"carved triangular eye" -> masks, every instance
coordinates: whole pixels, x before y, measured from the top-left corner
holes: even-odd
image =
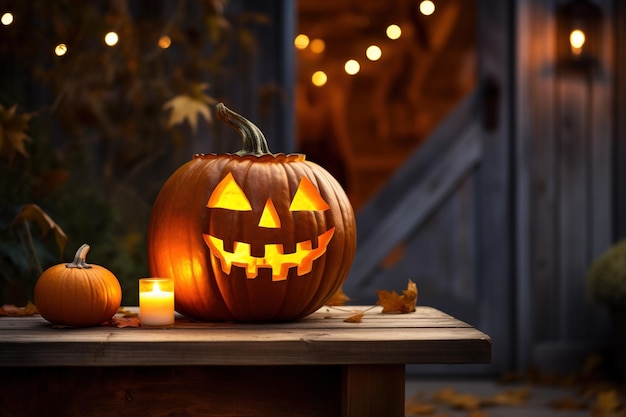
[[[315,186],[306,177],[302,177],[300,183],[289,208],[290,211],[328,210],[330,207],[325,201]]]
[[[207,208],[220,208],[241,211],[251,211],[252,209],[249,201],[240,187],[236,182],[231,172],[226,175],[216,187],[211,195],[207,204]]]

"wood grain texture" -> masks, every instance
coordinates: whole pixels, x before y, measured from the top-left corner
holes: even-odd
[[[488,363],[491,356],[491,340],[488,336],[465,323],[437,310],[427,307],[419,307],[415,313],[403,315],[380,315],[380,308],[359,307],[340,309],[324,307],[309,317],[295,322],[275,324],[204,323],[177,320],[176,326],[168,329],[118,328],[107,326],[87,328],[55,328],[40,317],[0,318],[0,366],[117,366],[188,365],[303,365],[421,363]],[[367,310],[361,323],[346,323],[344,319],[360,310]]]
[[[43,417],[47,416],[82,417],[127,417],[148,416],[152,417],[181,416],[189,417],[202,416],[238,417],[259,416],[315,417],[320,416],[339,417],[341,410],[341,369],[337,367],[231,367],[215,366],[211,367],[155,367],[91,368],[78,367],[64,368],[5,368],[0,383],[0,414],[4,417]]]

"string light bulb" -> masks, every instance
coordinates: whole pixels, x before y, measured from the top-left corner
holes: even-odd
[[[5,12],[0,19],[0,21],[3,25],[7,26],[13,23],[14,18],[13,17],[12,13],[8,12]]]
[[[323,71],[316,71],[312,76],[311,81],[312,79],[312,82],[315,86],[320,87],[326,84],[327,80],[327,76],[325,72]]]
[[[308,36],[304,34],[299,34],[295,37],[294,42],[294,44],[297,49],[304,49],[308,47],[310,41]]]
[[[325,42],[321,39],[317,38],[312,40],[309,45],[311,52],[318,54],[320,54],[324,52],[325,48]]]
[[[105,35],[104,40],[104,42],[109,46],[113,46],[117,44],[119,40],[119,38],[116,32],[109,32]]]
[[[374,61],[376,61],[381,58],[382,54],[382,50],[376,45],[370,45],[366,50],[366,56],[369,60]]]
[[[159,47],[163,49],[166,49],[170,47],[172,42],[170,37],[166,35],[164,35],[159,38],[158,43]]]
[[[433,14],[435,10],[435,5],[433,1],[429,0],[425,0],[420,3],[419,8],[421,13],[426,16],[429,16]]]
[[[580,55],[582,51],[582,48],[586,40],[585,34],[581,29],[576,29],[571,32],[569,37],[570,43],[572,49],[572,53],[576,55]]]
[[[402,32],[400,27],[396,24],[392,24],[387,27],[386,32],[387,37],[392,40],[396,40],[396,39],[400,38]]]
[[[360,66],[359,62],[353,59],[351,59],[345,62],[344,68],[345,72],[350,75],[354,75],[358,73],[360,70]]]
[[[61,43],[56,46],[54,50],[55,55],[60,56],[62,56],[66,54],[68,49],[66,44]]]

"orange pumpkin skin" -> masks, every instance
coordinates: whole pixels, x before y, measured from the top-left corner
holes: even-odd
[[[34,291],[35,304],[42,317],[48,321],[55,324],[74,326],[93,326],[98,325],[110,319],[118,310],[121,302],[122,294],[121,287],[115,275],[105,268],[98,265],[86,264],[85,255],[89,249],[89,245],[83,245],[78,249],[73,263],[55,265],[44,271],[37,282]]]
[[[332,175],[318,165],[297,154],[290,155],[265,153],[260,155],[248,154],[198,155],[177,170],[162,187],[153,207],[148,237],[148,257],[152,276],[170,276],[175,278],[176,311],[186,316],[205,321],[290,321],[308,315],[320,308],[341,286],[348,274],[356,250],[356,229],[354,213],[346,194]],[[230,175],[249,203],[248,210],[237,210],[218,205],[212,208],[209,202],[219,198],[219,186]],[[314,185],[308,189],[320,195],[327,207],[290,211],[291,204],[302,183]],[[223,240],[225,252],[232,252],[236,245],[250,246],[244,252],[243,258],[253,258],[257,266],[244,265],[249,261],[235,261],[229,269],[224,267],[225,261],[209,246],[212,239]],[[287,254],[283,265],[273,267],[263,258],[270,245]],[[262,219],[269,199],[280,224],[263,227]],[[303,247],[308,247],[311,240],[309,260],[295,261],[291,257]],[[324,246],[320,237],[332,235],[324,249],[313,250]],[[309,264],[299,267],[294,263]]]

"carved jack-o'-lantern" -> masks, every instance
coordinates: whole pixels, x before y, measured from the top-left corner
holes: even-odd
[[[293,320],[307,315],[318,309],[340,288],[348,273],[354,256],[356,244],[356,228],[353,210],[346,195],[335,179],[323,168],[305,159],[301,154],[270,154],[261,131],[249,121],[220,104],[216,107],[218,117],[241,132],[245,148],[235,154],[213,155],[197,155],[173,174],[160,191],[152,212],[148,243],[150,269],[153,276],[171,276],[175,278],[176,311],[199,320],[225,320],[258,321]]]

